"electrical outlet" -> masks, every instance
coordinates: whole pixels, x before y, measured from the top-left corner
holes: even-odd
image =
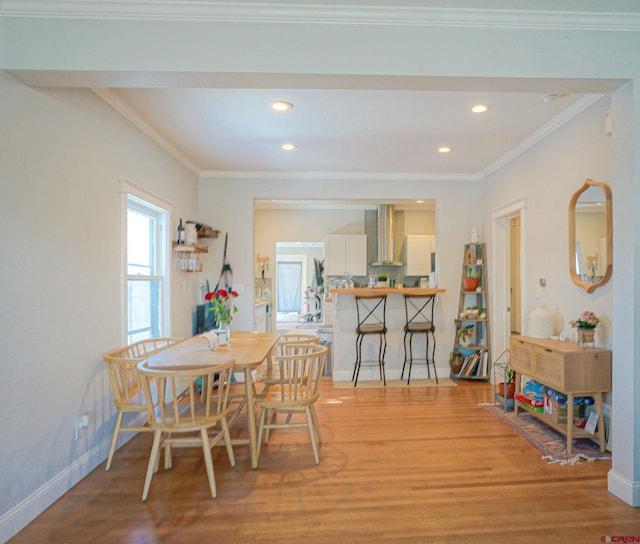
[[[78,440],[81,432],[89,426],[89,414],[85,413],[80,417],[75,420],[75,440]]]

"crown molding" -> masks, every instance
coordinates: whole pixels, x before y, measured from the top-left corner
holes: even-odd
[[[390,5],[385,6],[338,4],[312,4],[302,5],[294,3],[247,2],[239,3],[210,0],[185,0],[179,1],[148,0],[0,0],[0,17],[88,19],[148,20],[274,23],[296,23],[449,27],[580,30],[640,31],[640,12],[607,12],[585,11],[453,8]]]
[[[436,173],[409,173],[395,172],[391,173],[369,172],[315,172],[273,171],[221,171],[203,170],[200,175],[200,179],[239,179],[262,180],[277,180],[282,181],[286,180],[333,181],[378,181],[382,182],[391,181],[479,181],[483,179],[480,174]]]
[[[490,175],[505,166],[512,161],[572,119],[600,100],[605,95],[597,94],[590,94],[581,98],[565,110],[530,135],[520,143],[511,148],[508,152],[489,165],[481,172],[477,175],[482,179],[486,179]]]
[[[90,89],[98,96],[129,121],[180,163],[197,176],[201,175],[201,169],[182,153],[176,149],[174,145],[165,138],[152,127],[136,112],[128,105],[119,98],[112,90],[104,88],[92,88]]]

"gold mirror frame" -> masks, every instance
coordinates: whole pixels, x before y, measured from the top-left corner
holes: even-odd
[[[574,283],[585,289],[587,293],[591,293],[597,288],[607,283],[612,275],[612,250],[613,246],[612,225],[612,196],[611,191],[607,184],[602,182],[596,182],[590,179],[586,179],[584,184],[572,197],[569,206],[569,265],[571,278]],[[579,197],[591,187],[599,187],[603,190],[605,198],[606,253],[606,260],[604,273],[599,281],[591,283],[584,282],[578,274],[576,268],[576,207]]]

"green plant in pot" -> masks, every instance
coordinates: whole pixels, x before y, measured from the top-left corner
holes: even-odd
[[[515,373],[509,366],[506,370],[504,377],[506,381],[498,384],[498,389],[499,395],[507,399],[514,398],[515,390]]]
[[[472,339],[475,333],[473,324],[466,325],[461,325],[458,331],[458,341],[461,346],[468,346],[472,343]]]
[[[467,273],[466,277],[463,277],[463,289],[466,291],[475,291],[479,285],[480,272],[475,270],[474,266],[467,266]]]
[[[381,286],[383,286],[387,285],[387,281],[389,276],[385,273],[384,273],[377,275],[377,284]]]

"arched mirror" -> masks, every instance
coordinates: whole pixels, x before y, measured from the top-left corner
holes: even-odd
[[[612,201],[611,192],[607,184],[587,179],[584,184],[572,197],[569,207],[569,254],[570,274],[573,282],[582,287],[589,293],[593,292],[596,288],[607,283],[612,273]]]

